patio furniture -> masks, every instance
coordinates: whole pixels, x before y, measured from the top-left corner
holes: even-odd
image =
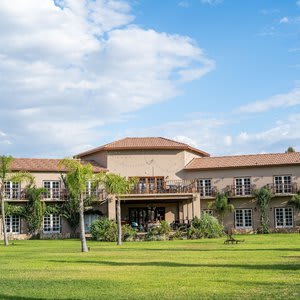
[[[227,237],[227,238],[224,242],[224,244],[235,244],[233,243],[237,244],[246,241],[244,240],[238,240],[233,237],[232,234],[228,234]]]

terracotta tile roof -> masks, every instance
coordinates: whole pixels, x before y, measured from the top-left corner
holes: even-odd
[[[44,172],[62,172],[66,171],[66,168],[60,167],[58,163],[62,160],[60,159],[50,159],[30,158],[14,158],[12,162],[11,169],[13,171]],[[106,171],[106,169],[102,167],[97,163],[94,161],[82,161],[83,164],[90,163],[93,167],[94,172],[97,172]]]
[[[128,150],[164,150],[168,149],[181,150],[188,150],[195,153],[199,154],[202,156],[209,156],[209,154],[201,150],[192,147],[184,143],[179,142],[165,138],[159,137],[138,137],[130,138],[128,137],[123,139],[115,141],[111,143],[104,145],[76,155],[76,157],[80,157],[100,151]]]
[[[229,156],[215,157],[195,158],[184,168],[187,170],[194,170],[223,169],[251,167],[265,167],[272,166],[295,165],[300,165],[300,152],[295,152],[293,153],[283,153],[267,154],[245,155]]]

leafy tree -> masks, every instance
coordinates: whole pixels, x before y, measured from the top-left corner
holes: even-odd
[[[26,208],[26,219],[29,233],[33,234],[35,236],[37,235],[39,231],[42,227],[43,222],[43,218],[46,211],[46,206],[44,202],[42,201],[43,195],[43,194],[47,192],[47,190],[43,188],[36,188],[35,186],[27,189],[27,193],[28,201]]]
[[[291,153],[295,152],[295,149],[293,147],[289,146],[285,152],[286,153]]]
[[[33,184],[34,180],[32,176],[29,174],[25,172],[21,172],[13,173],[11,171],[11,165],[13,160],[13,156],[0,156],[0,194],[1,206],[2,224],[4,240],[4,245],[7,246],[9,245],[7,232],[6,228],[5,213],[5,197],[6,199],[5,191],[5,182],[10,181],[14,182],[18,182],[27,181],[29,185]]]
[[[273,194],[270,189],[269,190],[267,187],[263,187],[257,190],[254,190],[254,194],[258,204],[261,215],[260,221],[261,223],[261,233],[269,233],[269,221],[268,210],[270,201],[273,196]]]
[[[91,164],[87,164],[83,165],[80,161],[71,159],[65,159],[60,162],[60,165],[65,167],[68,171],[65,177],[65,181],[67,184],[68,190],[72,198],[79,200],[79,220],[80,230],[81,248],[82,252],[88,252],[88,248],[87,246],[85,234],[84,215],[84,202],[86,195],[86,189],[87,183],[95,178]]]
[[[129,194],[132,187],[135,184],[136,180],[135,178],[129,179],[127,179],[118,174],[108,173],[103,177],[102,181],[105,187],[107,193],[115,196],[117,200],[117,214],[118,236],[118,240],[117,244],[120,245],[122,244],[122,234],[121,217],[120,196],[122,195]]]
[[[217,193],[215,201],[209,203],[208,207],[216,212],[216,213],[219,217],[221,225],[223,226],[224,220],[224,218],[226,215],[234,210],[234,206],[233,205],[228,203],[228,196],[224,193]]]
[[[300,210],[300,194],[296,194],[298,195],[294,195],[288,202],[289,205],[293,205],[296,209]]]

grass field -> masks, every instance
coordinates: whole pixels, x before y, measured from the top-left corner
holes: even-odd
[[[0,246],[0,299],[158,299],[300,299],[300,234],[274,234],[272,235],[249,235],[241,237],[245,239],[245,243],[236,245],[223,245],[224,239],[183,241],[125,243],[121,248],[112,243],[88,242],[92,252],[83,254],[79,252],[80,248],[80,242],[75,240],[55,241],[16,241],[9,247]]]

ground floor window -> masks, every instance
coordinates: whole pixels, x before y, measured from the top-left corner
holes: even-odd
[[[99,219],[99,215],[97,214],[85,214],[84,217],[85,228],[85,232],[89,233],[90,231],[90,227],[95,220]]]
[[[201,212],[202,217],[204,214],[209,214],[207,215],[213,216],[214,215],[214,211],[210,209],[202,209]]]
[[[45,215],[43,221],[43,229],[44,233],[60,233],[61,224],[61,220],[60,215],[52,214],[47,214],[49,215]]]
[[[252,228],[252,209],[236,209],[235,212],[235,227],[238,228]]]
[[[20,216],[15,215],[5,216],[6,225],[6,229],[7,233],[18,234],[20,233]]]
[[[292,207],[289,207],[285,208],[275,208],[275,224],[276,228],[289,228],[293,227],[293,209]]]

